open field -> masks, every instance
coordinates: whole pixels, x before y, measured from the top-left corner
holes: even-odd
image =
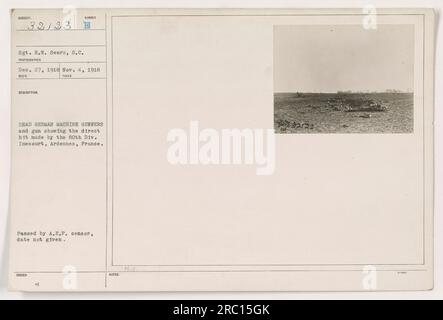
[[[338,94],[322,93],[274,93],[274,126],[277,133],[412,133],[414,128],[414,108],[413,93],[342,93]],[[369,107],[369,101],[376,102],[380,106],[374,107]]]

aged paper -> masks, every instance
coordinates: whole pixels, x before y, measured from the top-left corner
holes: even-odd
[[[224,9],[199,10],[159,9],[66,9],[18,9],[12,11],[12,148],[10,289],[28,291],[309,291],[430,290],[433,286],[433,174],[434,11],[427,9],[254,10]]]

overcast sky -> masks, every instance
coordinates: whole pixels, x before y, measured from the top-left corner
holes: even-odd
[[[355,91],[384,91],[388,89],[393,89],[405,91],[413,91],[414,75],[414,25],[379,25],[377,30],[365,30],[361,25],[319,26],[274,26],[274,92],[333,92],[350,90]]]

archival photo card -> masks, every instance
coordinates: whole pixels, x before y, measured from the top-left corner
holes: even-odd
[[[434,12],[430,9],[268,9],[73,9],[69,11],[58,9],[18,9],[11,11],[11,44],[12,150],[9,282],[12,291],[372,291],[427,290],[433,288],[434,94]]]

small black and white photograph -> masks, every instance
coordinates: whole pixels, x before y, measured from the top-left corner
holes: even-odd
[[[362,25],[284,25],[274,26],[274,126],[276,134],[313,133],[382,133],[386,134],[405,133],[414,133],[414,53],[415,49],[413,25],[378,25],[373,29],[366,28]]]

